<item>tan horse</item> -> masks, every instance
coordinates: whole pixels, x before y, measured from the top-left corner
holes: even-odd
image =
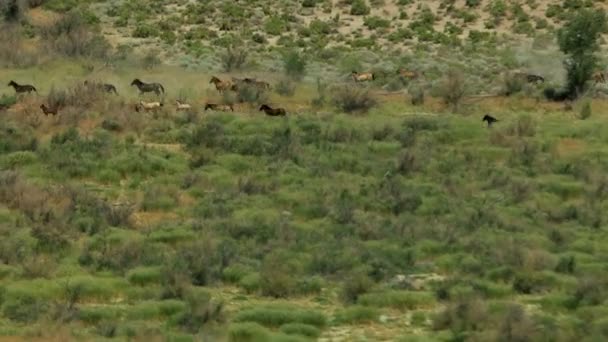
[[[408,79],[414,80],[420,77],[421,74],[419,72],[411,70],[403,69],[405,68],[401,68],[397,70],[397,74],[402,77]]]
[[[204,108],[205,112],[206,111],[209,109],[217,111],[232,111],[234,112],[233,106],[229,104],[221,104],[207,103]]]
[[[135,108],[138,113],[142,110],[147,111],[154,111],[159,109],[163,107],[163,103],[159,102],[148,102],[140,101],[138,105],[137,104]]]
[[[375,77],[374,73],[370,72],[366,72],[358,73],[356,71],[352,71],[352,74],[351,72],[352,77],[355,82],[359,82],[370,81],[375,80]]]
[[[176,100],[176,104],[177,108],[178,111],[183,110],[190,110],[192,108],[190,104],[184,103],[178,100]]]
[[[234,86],[232,82],[228,81],[223,81],[220,79],[214,76],[213,75],[209,83],[213,83],[215,86],[217,91],[221,93],[222,93],[227,90],[234,90]]]

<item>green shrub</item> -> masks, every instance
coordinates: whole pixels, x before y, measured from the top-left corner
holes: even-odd
[[[276,36],[283,34],[287,29],[288,28],[287,24],[284,20],[279,17],[275,16],[271,16],[265,21],[264,26],[266,33]]]
[[[364,19],[364,25],[368,27],[371,30],[375,30],[379,28],[389,28],[390,26],[390,21],[376,16],[369,16]]]
[[[318,338],[322,332],[316,327],[311,325],[299,323],[289,323],[281,326],[280,331],[286,334],[291,335],[298,335],[313,338]]]
[[[220,57],[223,68],[226,72],[237,70],[241,70],[247,62],[248,54],[246,49],[237,48],[232,46],[229,46]]]
[[[132,33],[132,36],[136,38],[146,38],[153,37],[159,35],[158,31],[154,26],[145,24],[141,24],[137,26],[136,26]]]
[[[296,80],[300,80],[305,75],[306,71],[306,57],[302,54],[296,51],[292,51],[283,56],[283,66],[285,74],[289,77]]]
[[[127,274],[127,278],[131,284],[142,286],[150,284],[158,283],[160,282],[161,274],[160,268],[156,267],[139,267],[129,271]]]
[[[341,295],[343,300],[347,303],[353,303],[357,302],[360,296],[366,293],[371,289],[374,284],[371,278],[366,274],[362,272],[354,272],[343,282],[342,286]]]
[[[333,89],[333,102],[336,107],[345,113],[362,112],[366,112],[377,105],[377,101],[368,89],[363,88],[352,85],[348,85],[339,87]]]
[[[294,82],[289,79],[283,79],[278,82],[274,88],[275,88],[276,93],[282,96],[291,97],[295,94],[296,86]]]
[[[385,307],[389,307],[401,310],[409,310],[427,307],[434,305],[434,296],[429,293],[419,292],[397,291],[391,290],[391,291],[367,293],[362,295],[357,302],[362,305],[384,308]]]
[[[445,77],[444,77],[436,90],[437,95],[442,98],[445,104],[451,106],[452,111],[457,111],[460,104],[467,92],[467,86],[465,82],[464,74],[460,71],[455,69],[452,69],[447,72]]]
[[[293,323],[298,323],[310,325],[319,328],[323,328],[327,322],[326,317],[320,312],[312,310],[305,310],[292,307],[268,307],[264,308],[256,308],[243,310],[236,314],[234,321],[237,322],[252,322],[260,324],[267,327],[279,327],[286,324]]]
[[[592,113],[590,101],[585,101],[579,113],[579,119],[584,120],[585,120],[591,117]]]
[[[251,323],[241,323],[231,324],[228,330],[229,342],[260,342],[269,341],[271,334],[271,332],[262,326],[256,323]]]
[[[370,9],[365,0],[353,0],[351,4],[351,8],[350,13],[352,15],[366,15],[370,13]]]
[[[261,277],[259,273],[252,273],[247,275],[246,275],[240,279],[239,284],[239,286],[243,288],[246,292],[251,294],[256,292],[260,289],[261,285]]]
[[[335,315],[334,320],[337,324],[361,324],[377,322],[379,317],[379,313],[377,309],[365,306],[360,306],[352,306],[340,311]]]

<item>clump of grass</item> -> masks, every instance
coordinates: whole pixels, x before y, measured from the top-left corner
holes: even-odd
[[[235,322],[254,322],[269,327],[279,327],[285,324],[294,323],[300,323],[310,325],[319,328],[323,328],[327,322],[326,317],[320,312],[312,310],[307,310],[290,307],[267,307],[265,308],[256,308],[243,310],[236,315],[234,319]]]
[[[390,307],[402,310],[410,310],[433,305],[435,300],[433,295],[429,293],[401,291],[391,290],[392,291],[376,292],[364,294],[358,299],[358,303],[366,306],[381,307]]]
[[[378,320],[379,314],[377,309],[365,306],[355,305],[357,306],[352,306],[340,311],[335,315],[334,319],[335,323],[340,324],[358,324],[375,322]]]

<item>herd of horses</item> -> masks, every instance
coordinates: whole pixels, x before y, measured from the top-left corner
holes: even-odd
[[[364,72],[360,72],[352,71],[351,74],[352,79],[356,82],[372,81],[376,79],[376,74],[370,71]],[[422,76],[424,76],[424,72],[422,72],[401,68],[396,71],[397,75],[405,79],[414,80],[418,79]],[[545,79],[540,75],[518,72],[513,75],[527,81],[528,83],[532,83],[536,84],[545,82]]]
[[[267,82],[258,80],[251,78],[245,78],[241,79],[232,77],[232,80],[222,80],[213,75],[209,83],[214,84],[217,91],[221,94],[227,91],[238,91],[241,87],[246,86],[253,87],[262,91],[270,90],[272,86]],[[136,78],[131,82],[130,86],[135,86],[139,91],[140,96],[149,93],[153,93],[157,96],[165,95],[165,87],[160,83],[146,83]],[[145,112],[158,110],[164,107],[163,101],[148,102],[141,100],[134,106],[137,113],[145,110]],[[83,84],[87,87],[93,87],[97,90],[111,94],[118,95],[117,89],[113,84],[90,82],[85,80]],[[33,92],[37,93],[37,89],[33,85],[27,84],[22,85],[12,80],[7,84],[15,89],[16,94],[30,94]],[[262,104],[258,109],[269,116],[286,116],[287,112],[284,108],[274,108],[267,104]],[[223,111],[225,112],[230,111],[234,112],[234,106],[230,104],[208,103],[204,105],[204,110]],[[49,105],[41,104],[40,107],[44,115],[57,115],[61,108],[56,105]],[[192,105],[176,99],[176,110],[181,111],[187,111],[193,109]]]

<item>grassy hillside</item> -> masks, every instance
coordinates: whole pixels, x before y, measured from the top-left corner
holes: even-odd
[[[366,2],[370,15],[350,14],[361,3],[294,2],[82,1],[30,1],[0,32],[0,80],[35,84],[39,93],[15,96],[11,88],[0,89],[0,341],[106,340],[211,341],[599,341],[608,338],[606,303],[608,299],[606,269],[608,202],[608,117],[603,84],[596,85],[575,103],[551,103],[541,97],[545,87],[563,84],[563,56],[555,47],[552,30],[580,6],[605,6],[601,1],[540,1],[504,2],[507,11],[497,16],[499,1],[432,1]],[[221,96],[208,81],[213,74],[224,79],[248,76],[271,82],[273,90],[260,92],[248,87]],[[162,83],[168,91],[163,96],[139,95],[130,82],[135,78]],[[545,85],[526,84],[509,74],[517,69],[534,71],[548,78]],[[257,110],[261,102],[287,108],[287,117],[268,117]],[[375,81],[357,85],[347,75],[353,70],[374,70]],[[141,99],[164,101],[158,112],[137,112],[133,106]],[[112,83],[118,88],[118,97],[83,84],[83,80]],[[235,103],[235,112],[202,111],[205,102]],[[399,66],[424,72],[420,79],[406,80],[394,73]],[[61,103],[59,116],[43,116],[38,106]],[[244,64],[230,69],[224,66],[241,51],[247,52]],[[486,112],[500,120],[490,128],[480,120]],[[175,99],[191,103],[193,110],[176,111]]]

